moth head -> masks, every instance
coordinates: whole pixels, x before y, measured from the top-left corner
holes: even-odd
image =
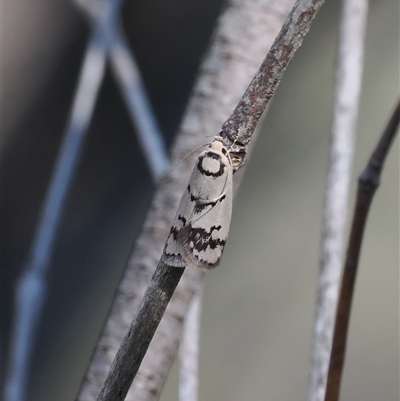
[[[220,137],[215,137],[215,139],[210,145],[210,149],[223,153],[226,153],[223,151],[225,148],[222,142],[222,138]]]
[[[224,143],[224,138],[221,136],[216,136],[210,147],[223,153],[227,152],[227,156],[230,160],[234,174],[240,167],[242,167],[245,161],[245,157],[246,153],[244,150],[244,146],[235,140],[233,143],[228,146]]]

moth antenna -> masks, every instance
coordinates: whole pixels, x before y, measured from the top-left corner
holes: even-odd
[[[173,169],[174,169],[183,161],[194,152],[201,148],[205,146],[210,145],[210,143],[205,143],[205,144],[197,146],[197,147],[193,149],[189,152],[182,158],[173,166],[169,169],[168,169],[166,173],[164,173],[160,179],[161,182]]]
[[[227,178],[225,181],[223,192],[217,197],[213,199],[198,199],[199,203],[205,204],[209,203],[213,203],[218,201],[226,195],[227,191]]]

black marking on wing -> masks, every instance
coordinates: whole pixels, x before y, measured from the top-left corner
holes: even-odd
[[[213,249],[217,248],[219,246],[223,248],[226,242],[225,239],[213,239],[212,236],[213,231],[218,231],[221,229],[221,225],[215,226],[210,227],[209,231],[203,228],[194,228],[189,225],[187,228],[187,237],[186,242],[189,244],[190,248],[194,249],[198,251],[204,251],[208,248]]]
[[[190,194],[190,201],[196,203],[195,208],[199,208],[201,210],[206,207],[208,206],[212,206],[213,207],[219,203],[217,202],[221,202],[226,198],[226,194],[221,195],[217,198],[211,200],[207,199],[203,199],[192,194]]]
[[[169,236],[173,235],[172,236],[175,242],[176,240],[177,242],[177,238],[179,233],[181,229],[178,228],[173,225],[172,224],[169,234]],[[177,219],[182,222],[184,228],[186,225],[186,220],[183,216],[179,215],[178,215]]]
[[[164,247],[163,255],[164,257],[164,261],[167,265],[172,266],[179,267],[183,267],[187,264],[186,263],[183,258],[183,256],[181,252],[174,253],[172,252],[167,252],[167,243]]]
[[[194,209],[194,213],[197,214],[201,213],[203,210],[209,206],[210,206],[210,210],[218,204],[218,202],[222,202],[226,197],[225,193],[223,196],[222,196],[216,200],[207,201],[207,200],[196,199],[196,203]]]
[[[180,230],[173,226],[172,226],[170,230],[169,236],[171,236],[171,234],[175,242],[177,239],[177,237]]]
[[[193,210],[194,214],[198,214],[200,213],[209,206],[213,204],[210,203],[196,203],[196,204]]]
[[[204,154],[199,156],[198,160],[197,167],[200,173],[205,175],[208,176],[214,177],[218,177],[223,175],[225,171],[225,166],[222,162],[220,154],[217,153],[213,151],[209,151]],[[206,158],[212,158],[218,161],[219,161],[220,167],[218,171],[217,172],[213,172],[203,168],[203,160]]]

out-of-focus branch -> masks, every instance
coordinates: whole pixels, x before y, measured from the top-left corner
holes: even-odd
[[[343,254],[345,227],[347,213],[349,184],[353,158],[362,74],[365,30],[367,17],[368,0],[344,0],[342,7],[336,70],[335,92],[328,175],[324,209],[320,258],[320,268],[317,287],[317,301],[311,359],[311,368],[309,394],[309,401],[322,401],[324,397],[330,350],[331,348],[333,326]]]
[[[400,123],[400,100],[397,105],[373,153],[370,158],[366,167],[359,177],[359,182],[356,202],[344,269],[343,274],[336,317],[327,383],[325,401],[337,401],[339,398],[340,387],[345,357],[348,330],[352,301],[354,290],[362,241],[369,210],[374,195],[380,183],[380,176],[387,155]]]
[[[200,398],[198,397],[199,377],[199,354],[200,332],[201,310],[203,288],[201,284],[193,297],[186,315],[179,352],[180,359],[179,378],[179,401],[196,401]]]
[[[313,19],[323,2],[322,0],[299,0],[295,4],[275,42],[233,114],[223,126],[221,135],[234,143],[231,153],[234,159],[238,158],[240,161],[242,155],[246,153],[250,139],[259,120],[283,75],[283,73],[309,29]],[[116,355],[107,378],[100,392],[98,401],[105,401],[124,400],[131,383],[147,349],[152,330],[157,328],[160,314],[163,314],[169,300],[168,296],[159,297],[157,289],[170,288],[179,268],[167,266],[161,261],[158,265],[126,335]],[[144,331],[140,325],[145,325],[146,333],[141,340],[137,336]],[[157,304],[152,300],[157,299]]]
[[[58,229],[68,191],[73,177],[87,129],[92,116],[94,106],[104,73],[107,45],[103,34],[102,25],[107,24],[113,24],[119,11],[122,0],[108,1],[103,8],[88,44],[80,74],[79,80],[68,123],[56,162],[52,177],[47,191],[34,237],[27,264],[16,285],[14,321],[12,331],[8,374],[4,389],[6,401],[23,401],[25,397],[25,390],[28,378],[29,365],[36,334],[36,330],[44,301],[46,290],[46,275],[48,271],[56,234]]]
[[[110,60],[111,66],[117,82],[126,104],[132,123],[136,128],[139,143],[146,159],[154,182],[157,183],[160,178],[165,172],[169,164],[169,160],[162,134],[159,128],[147,94],[143,82],[140,72],[135,59],[129,48],[127,41],[121,29],[119,28],[117,19],[115,19],[112,24],[108,23],[101,25],[104,37],[107,39],[108,47],[107,54]],[[103,0],[74,0],[77,5],[86,13],[90,20],[96,24],[100,16],[105,5]]]
[[[166,170],[169,164],[169,160],[163,136],[158,125],[153,111],[142,79],[134,57],[130,51],[125,37],[120,29],[117,28],[112,43],[109,53],[110,62],[117,82],[126,104],[132,123],[136,128],[136,132],[140,146],[147,161],[154,183],[157,183]]]

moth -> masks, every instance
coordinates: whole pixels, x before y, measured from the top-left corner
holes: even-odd
[[[228,235],[230,225],[232,209],[232,182],[233,170],[231,156],[222,142],[222,138],[217,136],[207,149],[199,155],[187,187],[183,195],[164,248],[163,260],[168,266],[183,267],[191,265],[206,270],[216,267],[220,261]]]

